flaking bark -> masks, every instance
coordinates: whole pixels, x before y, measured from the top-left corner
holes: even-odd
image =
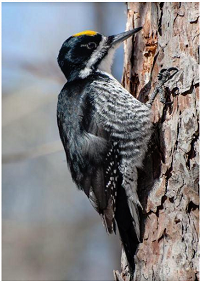
[[[169,104],[163,105],[157,97],[152,106],[152,121],[154,125],[154,131],[144,163],[143,169],[139,171],[138,192],[144,211],[141,219],[142,241],[139,245],[135,260],[136,266],[134,280],[198,280],[198,219],[199,215],[198,178],[199,147],[198,108],[199,79],[198,68],[199,13],[199,3],[128,3],[128,10],[127,29],[143,26],[142,31],[136,35],[134,40],[129,39],[125,46],[125,64],[122,82],[126,89],[141,101],[146,102],[154,88],[159,71],[163,68],[176,67],[180,70],[166,85],[166,97]],[[123,258],[122,265],[122,275],[115,271],[115,280],[129,280]]]

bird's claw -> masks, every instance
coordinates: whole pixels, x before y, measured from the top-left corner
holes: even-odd
[[[167,69],[161,69],[158,75],[158,82],[147,104],[149,106],[151,106],[152,105],[154,100],[158,93],[160,94],[160,102],[166,105],[166,104],[170,104],[173,102],[166,102],[166,98],[164,96],[164,84],[172,78],[178,71],[178,69],[174,67],[171,67]],[[172,72],[174,73],[171,73]]]
[[[161,69],[161,70],[158,75],[158,80],[161,80],[163,84],[172,78],[178,71],[178,69],[174,67],[170,67],[172,68],[165,69]],[[171,75],[171,71],[175,71],[172,73]]]

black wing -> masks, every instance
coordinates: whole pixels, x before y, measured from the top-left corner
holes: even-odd
[[[84,115],[83,126],[86,132],[90,134],[99,138],[103,138],[107,143],[107,148],[102,155],[94,166],[92,170],[92,174],[86,173],[85,182],[83,186],[83,189],[89,198],[91,202],[94,207],[102,217],[105,226],[107,231],[111,234],[115,229],[115,221],[116,201],[118,185],[119,168],[119,162],[118,143],[111,142],[109,134],[102,127],[94,118],[95,117],[93,105],[90,100],[85,104],[89,105],[90,113],[87,111],[88,115]]]
[[[71,173],[72,177],[79,189],[83,190],[88,197],[95,208],[102,217],[105,225],[108,232],[111,233],[115,230],[114,217],[116,205],[118,168],[118,159],[117,144],[112,143],[108,134],[95,119],[95,110],[92,99],[87,95],[82,94],[77,96],[79,100],[73,101],[70,105],[69,90],[65,91],[67,94],[63,92],[59,98],[57,116],[57,121],[61,139],[66,153],[67,160]],[[66,100],[65,95],[69,95]]]

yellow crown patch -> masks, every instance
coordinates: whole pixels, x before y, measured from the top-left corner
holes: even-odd
[[[97,32],[89,30],[85,30],[87,31],[83,31],[79,33],[74,34],[73,37],[81,36],[82,35],[93,36],[97,34]]]

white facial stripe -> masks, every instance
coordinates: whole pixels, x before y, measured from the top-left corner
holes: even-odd
[[[116,50],[115,48],[111,48],[108,53],[103,59],[100,63],[98,67],[99,70],[109,73],[111,73],[111,68],[113,61],[114,54]]]
[[[88,61],[86,67],[82,70],[80,72],[79,77],[84,78],[88,76],[91,72],[91,67],[96,63],[99,58],[99,56],[98,56],[106,41],[106,37],[103,37],[100,43],[99,44],[98,48],[93,52],[91,57]]]
[[[121,44],[122,43],[117,43],[119,44],[115,44],[115,46],[109,49],[108,53],[103,59],[100,63],[98,67],[99,70],[104,72],[112,74],[111,73],[111,67],[113,62],[114,54],[116,50]]]

